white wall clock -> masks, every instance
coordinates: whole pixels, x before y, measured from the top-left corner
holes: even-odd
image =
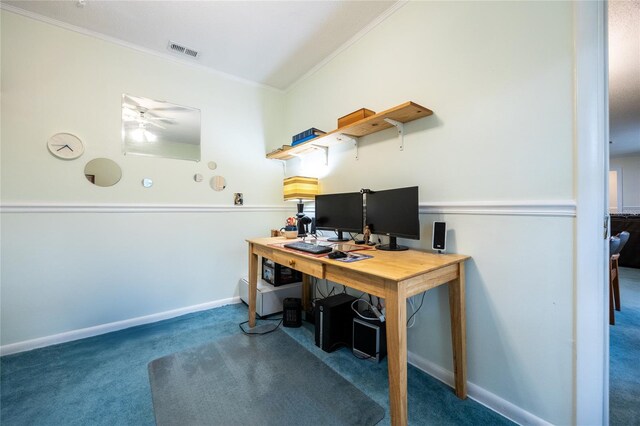
[[[66,133],[59,133],[52,136],[47,142],[47,147],[52,154],[60,159],[71,160],[78,158],[84,153],[84,144],[79,138],[72,134]]]

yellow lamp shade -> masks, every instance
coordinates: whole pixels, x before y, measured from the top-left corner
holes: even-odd
[[[284,199],[285,201],[292,200],[303,200],[301,199],[313,200],[318,193],[318,179],[316,178],[297,176],[284,179],[283,185]]]

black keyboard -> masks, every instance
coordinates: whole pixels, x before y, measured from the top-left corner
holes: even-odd
[[[313,254],[321,254],[328,253],[332,251],[331,247],[314,244],[310,243],[300,242],[291,242],[293,243],[284,244],[284,247],[301,251]]]

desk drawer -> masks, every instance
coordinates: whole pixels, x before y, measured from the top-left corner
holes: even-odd
[[[319,278],[324,278],[324,265],[320,261],[302,258],[303,257],[281,252],[274,251],[271,256],[275,262],[312,276]]]

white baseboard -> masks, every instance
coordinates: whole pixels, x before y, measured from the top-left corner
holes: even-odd
[[[507,401],[481,387],[467,381],[468,397],[520,425],[551,425],[542,419]],[[452,372],[421,357],[409,351],[408,354],[408,362],[412,365],[446,384],[453,387],[454,381],[454,377]]]
[[[227,305],[241,303],[240,298],[236,296],[231,298],[223,299],[158,313],[86,328],[16,343],[0,346],[0,356],[8,355],[48,346],[72,341],[95,336],[136,326],[157,322],[163,320],[172,318],[187,314],[210,309]]]

